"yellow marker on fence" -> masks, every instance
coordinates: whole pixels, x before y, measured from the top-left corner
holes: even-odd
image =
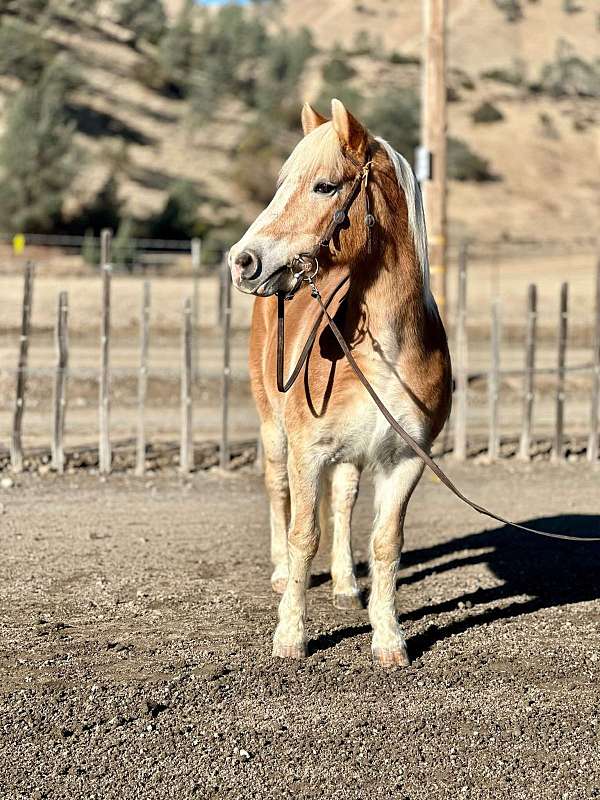
[[[24,251],[26,243],[26,239],[24,233],[18,233],[13,237],[12,241],[13,251],[15,255],[22,255]]]

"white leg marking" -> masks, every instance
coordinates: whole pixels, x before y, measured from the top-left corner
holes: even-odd
[[[376,475],[375,488],[375,498],[376,516],[370,546],[370,559],[372,579],[372,586],[369,604],[369,615],[373,631],[372,649],[374,660],[382,666],[405,665],[409,664],[404,634],[397,620],[395,607],[396,577],[403,540],[403,525],[407,504],[423,470],[423,465],[418,458],[408,458],[386,473],[381,472]]]
[[[274,635],[273,655],[285,658],[302,658],[306,654],[305,625],[305,613],[306,591],[311,563],[318,548],[319,538],[318,515],[319,503],[320,465],[316,464],[314,458],[303,458],[295,459],[290,451],[288,466],[292,506],[292,514],[288,539],[288,578],[287,585],[279,606],[279,622]]]
[[[290,507],[289,486],[287,472],[285,441],[281,432],[272,423],[265,423],[261,428],[261,433],[265,458],[265,481],[270,503],[271,558],[274,568],[271,578],[272,587],[274,591],[281,594],[285,588],[288,573],[287,538],[290,516]]]
[[[360,472],[356,465],[344,463],[334,466],[331,485],[331,502],[333,514],[333,534],[331,568],[335,606],[342,609],[362,608],[360,594],[355,574],[351,543],[351,522],[353,509],[357,498]]]

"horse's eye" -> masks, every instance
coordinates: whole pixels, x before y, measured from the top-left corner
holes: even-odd
[[[334,184],[326,181],[319,181],[314,185],[313,190],[316,193],[326,195],[332,194],[338,187]]]

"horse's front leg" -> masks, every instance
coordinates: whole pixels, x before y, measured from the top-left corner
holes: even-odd
[[[397,572],[403,543],[403,525],[408,502],[423,470],[423,464],[418,458],[412,457],[404,460],[390,470],[378,472],[375,479],[375,504],[376,516],[370,544],[370,566],[372,578],[372,586],[369,604],[369,615],[373,631],[372,651],[374,661],[381,666],[410,665],[403,632],[398,622],[395,605]]]
[[[311,564],[318,548],[320,532],[318,523],[319,509],[319,491],[322,466],[312,454],[295,452],[290,446],[288,461],[288,472],[291,500],[291,518],[288,539],[288,578],[287,585],[279,606],[279,621],[274,635],[273,656],[285,658],[303,658],[306,654],[305,620],[306,592]]]

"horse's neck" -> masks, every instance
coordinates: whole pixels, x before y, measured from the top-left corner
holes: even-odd
[[[424,329],[429,317],[420,265],[416,261],[415,255],[406,248],[386,248],[381,258],[370,266],[355,283],[354,295],[356,306],[361,308],[361,315],[366,321],[370,335],[384,341],[394,341],[401,346],[404,344],[417,345],[425,340]]]

